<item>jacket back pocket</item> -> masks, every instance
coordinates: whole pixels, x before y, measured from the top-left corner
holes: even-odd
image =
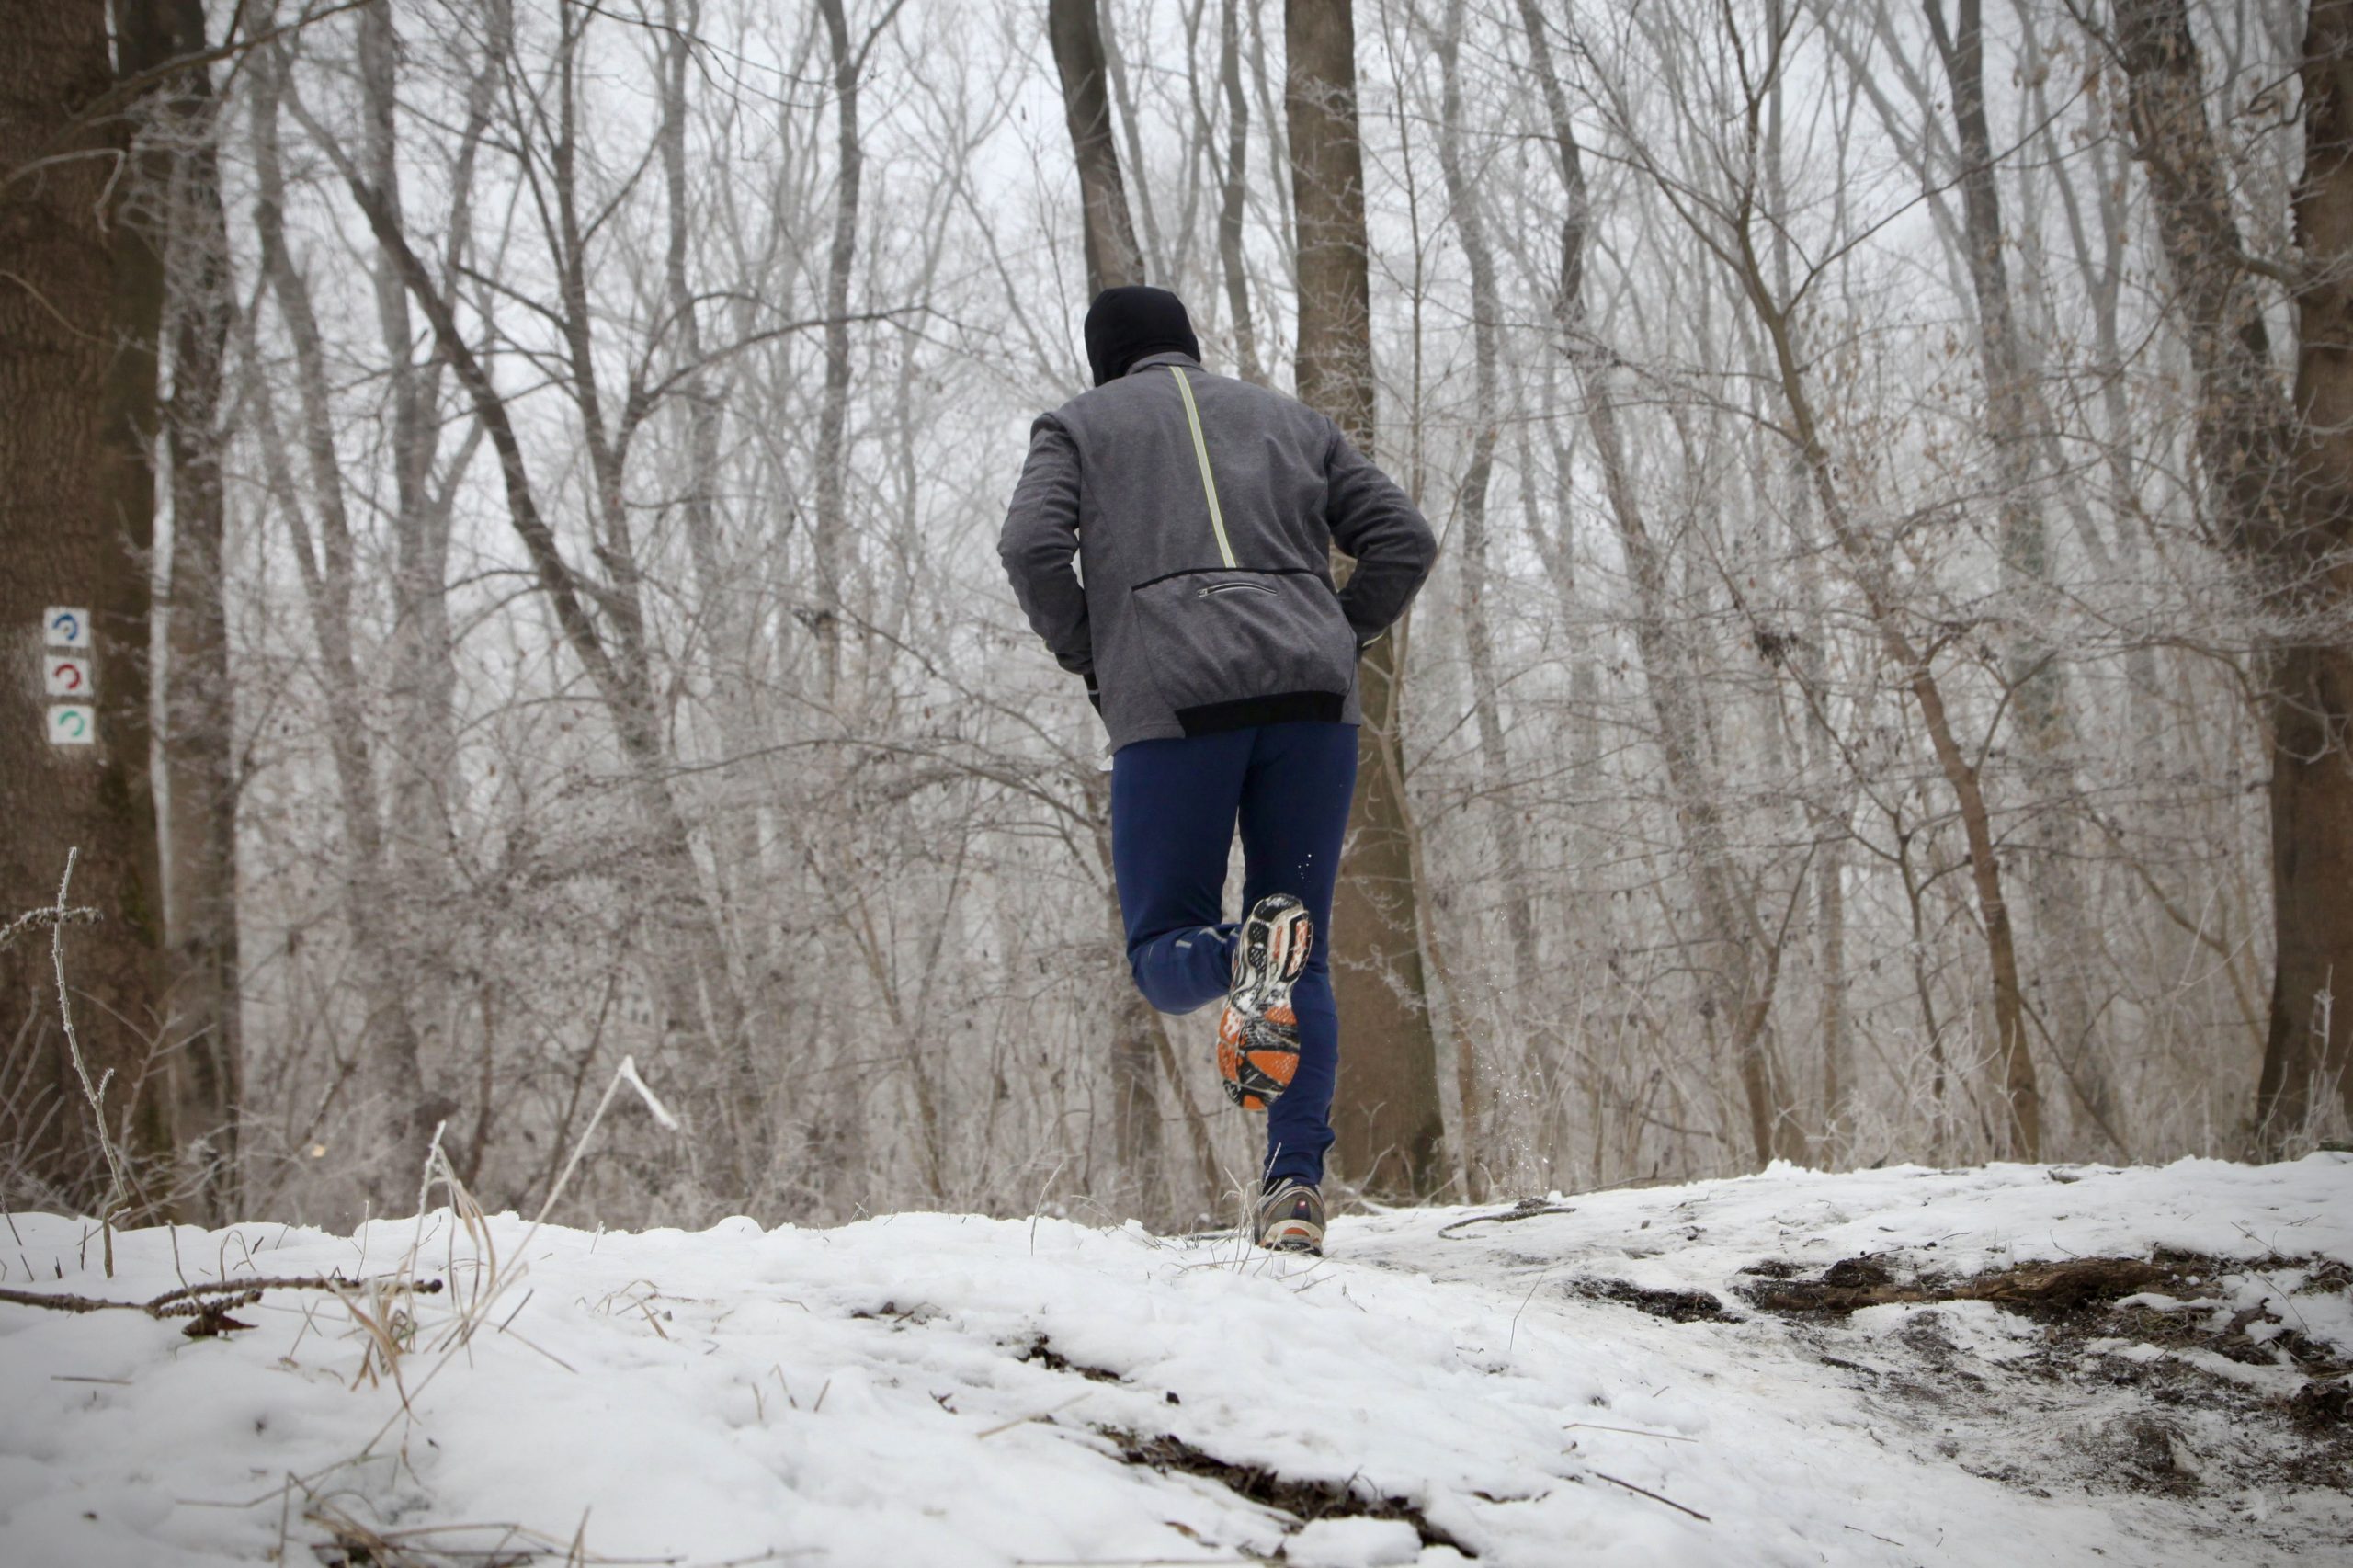
[[[1356,639],[1332,590],[1314,572],[1301,567],[1273,570],[1217,567],[1174,574],[1137,585],[1131,597],[1156,686],[1188,734],[1288,719],[1338,719],[1355,676]]]

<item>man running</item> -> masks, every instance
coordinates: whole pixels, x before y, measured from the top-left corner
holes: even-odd
[[[1404,492],[1350,445],[1331,419],[1280,393],[1206,371],[1183,302],[1165,290],[1121,286],[1095,298],[1084,328],[1095,389],[1036,420],[999,551],[1027,618],[1063,667],[1084,677],[1113,747],[1111,812],[1115,872],[1132,977],[1154,1007],[1180,1015],[1223,997],[1216,1058],[1228,1098],[1267,1114],[1267,1147],[1251,1232],[1267,1248],[1320,1254],[1325,1218],[1320,1189],[1336,1072],[1338,1021],[1327,969],[1329,914],[1357,767],[1358,655],[1403,614],[1436,556],[1432,530]],[[1237,820],[1245,850],[1244,921],[1222,923],[1224,880]],[[1334,543],[1357,560],[1346,588],[1335,592],[1328,555]]]

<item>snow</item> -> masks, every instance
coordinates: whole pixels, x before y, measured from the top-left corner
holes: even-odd
[[[1810,1172],[1780,1164],[1754,1177],[1506,1204],[1339,1217],[1324,1261],[1269,1256],[1227,1237],[1163,1238],[1129,1227],[910,1213],[822,1231],[730,1221],[703,1233],[538,1230],[510,1214],[472,1231],[445,1211],[338,1235],[264,1224],[119,1233],[112,1280],[86,1221],[19,1213],[1,1244],[8,1288],[142,1301],[188,1281],[322,1273],[444,1280],[439,1294],[274,1292],[233,1312],[253,1328],[203,1340],[133,1312],[70,1315],[0,1302],[0,1562],[162,1565],[342,1561],[333,1539],[381,1535],[423,1562],[483,1562],[494,1548],[584,1562],[927,1564],[1210,1562],[1604,1564],[2234,1563],[2343,1561],[2353,1518],[2340,1468],[2274,1466],[2265,1414],[2307,1381],[2276,1335],[2353,1360],[2353,1301],[2323,1260],[2353,1260],[2353,1158],[2325,1153],[2284,1165]],[[2052,1375],[2044,1325],[1985,1301],[1890,1303],[1817,1322],[1770,1315],[1734,1293],[1757,1265],[1808,1270],[1869,1254],[1905,1278],[2088,1256],[2145,1257],[2160,1247],[2244,1263],[2188,1292],[2151,1291],[2083,1343],[2081,1366],[2172,1381],[2155,1389]],[[2269,1366],[2138,1335],[2134,1323],[2197,1329],[2253,1310]],[[1677,1322],[1596,1290],[1703,1292],[1722,1312]],[[362,1312],[398,1344],[397,1380],[382,1375]],[[2153,1465],[2163,1484],[2122,1485],[2125,1461]]]
[[[1304,1525],[1286,1544],[1286,1561],[1298,1568],[1390,1568],[1393,1565],[1415,1563],[1423,1548],[1417,1531],[1404,1521],[1358,1517],[1315,1519]]]

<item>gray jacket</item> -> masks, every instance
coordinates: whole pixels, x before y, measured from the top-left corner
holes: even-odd
[[[1404,612],[1437,553],[1431,528],[1403,491],[1347,442],[1331,419],[1282,394],[1202,369],[1191,357],[1172,351],[1142,358],[1126,375],[1040,416],[1000,538],[1000,553],[1027,617],[1063,667],[1093,678],[1112,745],[1303,718],[1358,723],[1357,655]],[[1358,562],[1345,589],[1335,592],[1328,553],[1334,543]]]

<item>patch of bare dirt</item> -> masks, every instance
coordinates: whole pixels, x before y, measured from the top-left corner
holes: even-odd
[[[1641,1287],[1627,1281],[1599,1278],[1586,1278],[1569,1280],[1564,1288],[1570,1295],[1626,1304],[1656,1317],[1680,1323],[1705,1321],[1736,1321],[1714,1294],[1701,1290]]]
[[[1115,1383],[1123,1381],[1121,1375],[1108,1369],[1073,1361],[1053,1347],[1046,1336],[1039,1335],[1015,1358],[1017,1361],[1034,1363],[1049,1370],[1074,1374],[1095,1381]]]
[[[1833,1263],[1819,1278],[1769,1277],[1740,1292],[1756,1306],[1780,1314],[1846,1314],[1869,1306],[1969,1300],[1984,1301],[2031,1314],[2075,1312],[2146,1291],[2171,1291],[2185,1281],[2178,1268],[2150,1261],[2122,1258],[2092,1258],[2018,1265],[1958,1279],[1925,1276],[1910,1284],[1899,1281],[1885,1259],[1867,1255]]]
[[[1292,1517],[1302,1526],[1319,1519],[1358,1517],[1402,1521],[1415,1528],[1424,1546],[1449,1546],[1468,1559],[1479,1555],[1441,1528],[1430,1522],[1418,1507],[1404,1497],[1369,1494],[1349,1483],[1293,1480],[1259,1466],[1231,1463],[1169,1434],[1148,1437],[1098,1426],[1096,1430],[1117,1444],[1121,1462],[1147,1467],[1162,1473],[1176,1472],[1202,1477],[1223,1486],[1247,1500]]]
[[[2293,1271],[2302,1277],[2295,1294],[2353,1288],[2353,1270],[2329,1259],[2272,1257],[2245,1262],[2162,1250],[2146,1258],[2098,1257],[2013,1265],[1961,1277],[1907,1271],[1901,1260],[1875,1254],[1844,1259],[1812,1276],[1782,1266],[1756,1267],[1738,1293],[1758,1308],[1800,1324],[1824,1364],[1866,1378],[1881,1407],[1904,1412],[1908,1426],[1942,1434],[1933,1447],[1974,1473],[2038,1494],[2071,1479],[2089,1491],[2123,1490],[2182,1497],[2245,1486],[2353,1489],[2353,1369],[2333,1347],[2311,1339],[2265,1304],[2223,1307],[2247,1296],[2242,1286]],[[1940,1312],[1920,1312],[1878,1340],[1844,1329],[1850,1314],[1868,1307],[1985,1301],[2038,1326],[2040,1334],[2008,1353],[1983,1356],[1954,1341]],[[2235,1376],[2198,1353],[2300,1379],[2291,1394],[2276,1392],[2279,1380]],[[2030,1411],[2048,1437],[2019,1442],[2018,1417]],[[1901,1365],[1870,1365],[1871,1348],[1900,1352]],[[2184,1307],[2134,1299],[2164,1296]]]

